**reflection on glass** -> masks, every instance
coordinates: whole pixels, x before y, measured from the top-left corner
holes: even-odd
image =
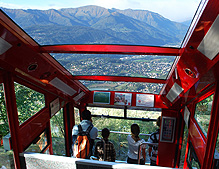
[[[25,151],[26,152],[30,152],[41,153],[47,148],[48,144],[47,134],[47,130],[43,132],[40,136],[35,139],[32,143]]]
[[[213,99],[213,95],[212,95],[210,96],[205,99],[201,101],[196,104],[195,114],[195,118],[203,132],[206,137],[207,135],[210,119],[211,111]]]

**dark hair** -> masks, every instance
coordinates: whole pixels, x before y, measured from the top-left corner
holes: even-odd
[[[86,109],[82,112],[81,116],[83,120],[91,120],[91,112],[88,110]]]
[[[110,134],[110,132],[108,128],[104,128],[103,130],[102,128],[102,137],[104,138],[108,138]]]
[[[131,131],[134,135],[137,139],[140,132],[140,126],[139,128],[138,124],[135,123],[131,125]]]
[[[160,128],[161,121],[161,117],[160,115],[157,119],[156,123],[158,127],[159,126]]]

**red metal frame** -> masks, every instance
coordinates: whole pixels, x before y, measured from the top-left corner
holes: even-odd
[[[75,53],[94,54],[120,54],[139,55],[153,55],[172,56],[178,56],[180,52],[180,48],[162,47],[145,46],[125,45],[46,45],[40,47],[39,50],[42,53]]]
[[[213,101],[211,117],[209,127],[210,130],[208,130],[207,136],[207,142],[206,147],[205,154],[203,162],[203,166],[202,167],[203,169],[207,169],[213,167],[212,164],[214,157],[214,153],[211,152],[215,152],[215,147],[217,142],[217,138],[219,129],[219,94],[219,82],[218,80],[215,93]]]
[[[5,97],[7,112],[9,125],[11,136],[11,140],[14,153],[14,163],[16,168],[19,169],[21,168],[20,164],[19,153],[23,152],[20,132],[19,127],[18,115],[16,103],[16,98],[14,88],[14,84],[13,75],[10,73],[5,73],[4,76],[4,85]]]
[[[72,80],[83,80],[100,81],[112,81],[117,82],[121,81],[126,82],[136,82],[153,83],[158,83],[163,84],[167,81],[166,80],[160,79],[147,78],[135,77],[129,77],[113,76],[73,76]]]

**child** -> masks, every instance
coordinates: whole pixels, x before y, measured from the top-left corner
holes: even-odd
[[[99,161],[108,161],[115,162],[116,156],[115,148],[114,147],[113,143],[108,140],[109,134],[110,136],[110,131],[106,128],[105,127],[102,131],[102,135],[103,139],[102,140],[97,142],[95,147],[95,151],[94,156],[98,158]]]

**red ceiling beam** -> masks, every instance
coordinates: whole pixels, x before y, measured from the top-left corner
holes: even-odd
[[[122,76],[124,77],[118,76],[73,76],[73,80],[83,80],[100,81],[107,81],[122,82],[120,81],[125,82],[137,82],[152,83],[156,83],[165,84],[166,82],[166,80],[160,79],[145,78],[137,77],[126,77]]]
[[[173,56],[178,56],[180,53],[180,48],[162,47],[144,46],[124,45],[104,45],[100,44],[102,45],[51,45],[41,46],[39,49],[41,53],[76,53],[95,54],[124,54],[143,55],[154,55]]]

